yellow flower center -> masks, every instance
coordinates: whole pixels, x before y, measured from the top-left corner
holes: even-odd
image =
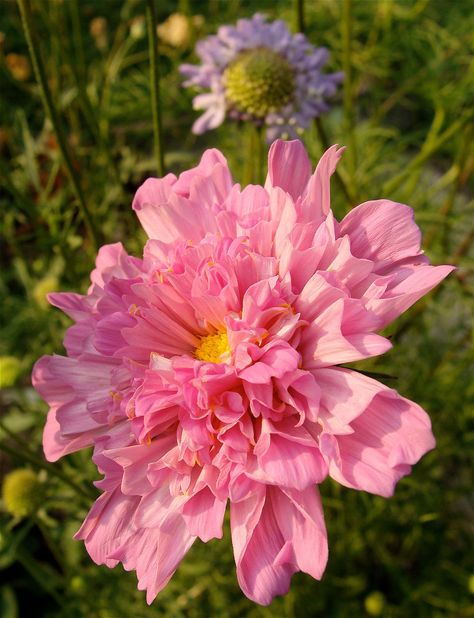
[[[202,361],[214,363],[221,363],[226,360],[226,356],[230,352],[227,334],[226,332],[214,334],[202,337],[199,345],[195,350],[195,357]]]

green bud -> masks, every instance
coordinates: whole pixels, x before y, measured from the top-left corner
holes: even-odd
[[[54,275],[50,275],[43,278],[37,282],[33,289],[32,294],[34,299],[40,308],[47,309],[49,305],[47,299],[47,294],[56,290],[57,290],[59,285],[58,280]]]
[[[71,578],[70,583],[71,589],[75,592],[79,593],[85,590],[86,589],[86,585],[84,579],[80,576],[76,575]]]
[[[21,372],[21,364],[20,360],[15,357],[11,356],[0,356],[0,388],[6,388],[12,386],[16,381]]]
[[[364,602],[365,609],[367,613],[371,616],[380,616],[384,610],[385,604],[385,598],[383,594],[378,591],[374,591],[369,594],[366,598]]]
[[[471,574],[468,580],[468,589],[471,594],[474,594],[474,574]]]
[[[295,85],[295,80],[293,68],[279,53],[271,49],[261,47],[242,52],[227,68],[224,73],[224,78],[226,98],[229,104],[240,112],[249,114],[259,119],[263,119],[268,113],[277,112],[291,101],[294,95]]]
[[[39,480],[37,475],[30,469],[25,468],[14,470],[6,475],[2,487],[2,494],[5,510],[13,516],[22,518],[35,513],[41,504],[44,496],[43,487]]]

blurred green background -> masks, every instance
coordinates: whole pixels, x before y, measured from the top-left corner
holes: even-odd
[[[0,617],[109,618],[236,616],[333,617],[383,616],[389,618],[474,617],[474,567],[472,559],[474,508],[472,452],[474,395],[473,314],[474,273],[473,124],[474,97],[473,0],[305,0],[304,9],[305,32],[313,44],[327,46],[332,53],[328,70],[345,70],[346,79],[328,114],[303,136],[315,164],[327,143],[348,145],[340,170],[348,195],[333,181],[333,206],[338,217],[363,200],[384,197],[410,204],[423,231],[425,249],[433,262],[457,264],[457,272],[388,330],[395,348],[379,360],[359,364],[361,368],[397,376],[390,384],[430,412],[438,445],[399,485],[394,498],[387,500],[325,482],[321,488],[330,544],[329,566],[321,583],[301,573],[294,577],[290,594],[264,609],[249,602],[238,589],[228,531],[223,542],[196,543],[167,587],[150,608],[136,588],[135,574],[93,565],[81,544],[71,540],[95,494],[90,482],[98,477],[87,452],[74,454],[52,466],[42,460],[41,435],[46,409],[30,385],[32,363],[43,354],[62,351],[61,340],[69,319],[47,305],[45,293],[55,290],[86,291],[94,256],[76,195],[64,164],[60,142],[44,112],[16,2],[0,0],[0,127],[2,234],[2,326],[0,350],[1,393],[0,458],[1,476],[16,468],[28,468],[36,473],[25,500],[32,514],[12,516],[4,501],[0,508]],[[129,207],[135,190],[145,177],[155,174],[145,0],[31,0],[33,28],[74,169],[102,243],[121,240],[129,251],[139,256],[144,238]],[[242,180],[248,155],[239,126],[229,124],[198,138],[191,133],[193,92],[182,88],[178,64],[196,60],[193,50],[195,40],[258,10],[286,20],[295,30],[296,9],[291,1],[190,0],[179,2],[159,0],[157,8],[166,168],[176,173],[196,163],[205,147],[219,147],[227,156],[236,181]]]

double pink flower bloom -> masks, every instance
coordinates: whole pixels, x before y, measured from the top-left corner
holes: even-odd
[[[334,146],[323,155],[314,174],[302,143],[277,141],[270,149],[266,187],[234,185],[225,159],[218,150],[206,150],[198,167],[176,176],[147,180],[138,191],[132,205],[149,237],[142,260],[128,255],[119,243],[101,248],[87,296],[60,292],[49,299],[76,321],[64,339],[68,356],[44,356],[34,368],[34,386],[51,407],[44,433],[44,452],[50,461],[85,447],[94,446],[93,458],[104,478],[96,484],[103,491],[78,533],[96,563],[136,570],[140,589],[146,589],[148,603],[165,586],[195,539],[221,538],[225,507],[230,500],[231,531],[239,583],[246,596],[263,605],[287,591],[292,574],[299,570],[321,579],[329,552],[318,486],[328,475],[346,486],[390,497],[398,480],[435,444],[428,416],[420,407],[379,382],[339,365],[382,354],[392,345],[378,332],[447,276],[452,266],[431,266],[420,248],[420,233],[409,207],[386,200],[366,201],[337,223],[330,209],[330,178],[343,151]]]

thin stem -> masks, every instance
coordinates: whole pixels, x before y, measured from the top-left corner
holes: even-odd
[[[84,86],[87,80],[86,71],[86,66],[83,41],[81,29],[81,24],[79,8],[79,0],[71,0],[69,7],[71,12],[72,30],[72,37],[74,46],[75,54],[77,54],[76,64],[77,72],[79,79],[78,81]]]
[[[147,0],[147,9],[146,13],[147,17],[148,33],[150,64],[150,83],[153,124],[154,142],[154,153],[158,175],[161,177],[164,175],[164,154],[162,132],[162,116],[160,92],[159,58],[158,54],[157,25],[155,6],[154,0]]]
[[[296,32],[305,33],[304,5],[304,0],[294,0],[295,18],[295,28]]]
[[[349,170],[350,179],[352,186],[354,183],[356,164],[356,144],[354,132],[353,82],[352,67],[352,0],[343,0],[342,7],[341,32],[342,44],[342,62],[344,74],[343,89],[343,104],[345,123],[345,128],[348,139],[349,146],[346,159]]]
[[[265,137],[265,129],[263,125],[256,127],[256,142],[255,146],[256,150],[256,184],[263,185],[264,181],[264,176],[265,144],[266,146]]]
[[[31,58],[36,79],[39,85],[44,107],[47,114],[54,128],[62,156],[75,193],[79,203],[82,216],[94,250],[97,250],[99,242],[98,234],[92,217],[89,211],[72,158],[64,132],[62,124],[49,87],[44,66],[36,39],[33,31],[31,7],[29,0],[18,0],[22,21],[23,27]]]
[[[243,186],[250,184],[263,184],[264,170],[265,133],[264,126],[256,127],[252,122],[248,122],[245,127],[245,132],[246,140],[245,145],[243,175],[242,173],[243,182]]]

